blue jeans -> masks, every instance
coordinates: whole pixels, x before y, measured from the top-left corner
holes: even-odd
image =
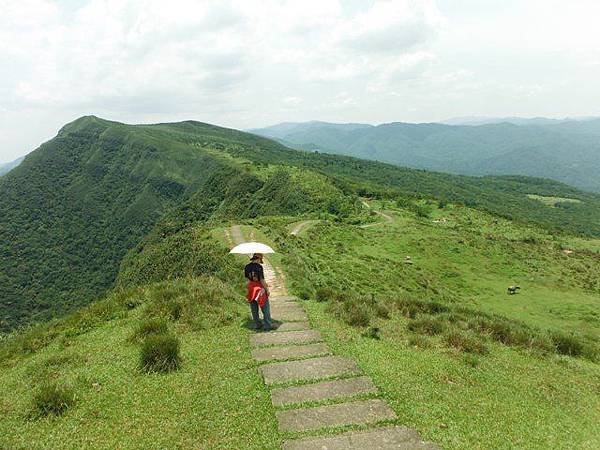
[[[260,319],[259,314],[259,306],[257,302],[253,301],[250,303],[251,313],[257,329],[261,327],[266,330],[270,330],[272,326],[271,321],[269,300],[267,299],[264,304],[260,309],[262,309],[264,326]]]

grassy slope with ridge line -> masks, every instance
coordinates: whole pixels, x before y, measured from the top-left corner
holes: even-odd
[[[266,392],[259,379],[247,348],[246,307],[240,295],[242,279],[235,261],[227,256],[222,230],[233,222],[257,228],[256,236],[265,236],[280,252],[273,261],[284,270],[291,289],[308,300],[309,313],[337,353],[353,355],[367,374],[372,376],[403,421],[448,448],[517,446],[521,448],[594,447],[600,439],[593,424],[598,422],[600,378],[598,364],[582,356],[563,356],[554,349],[501,344],[491,336],[478,336],[471,329],[464,330],[489,350],[484,356],[451,348],[442,334],[431,336],[407,330],[412,322],[440,320],[450,329],[464,326],[459,314],[417,312],[415,317],[406,317],[402,301],[435,301],[452,308],[468,307],[471,315],[488,309],[509,317],[511,327],[566,332],[582,327],[581,342],[597,344],[598,253],[598,240],[550,233],[535,225],[522,225],[464,206],[414,199],[373,178],[362,187],[357,181],[358,167],[387,170],[385,166],[343,158],[341,166],[333,168],[335,158],[281,150],[268,141],[243,141],[244,134],[196,123],[148,127],[156,137],[166,135],[207,155],[220,154],[228,169],[209,176],[158,221],[157,225],[122,259],[115,291],[106,298],[64,318],[36,326],[0,341],[0,411],[0,447],[112,447],[124,442],[135,448],[166,446],[276,448],[281,444]],[[182,367],[178,372],[143,376],[138,369],[139,346],[130,339],[140,323],[158,313],[182,344]],[[30,418],[32,396],[45,378],[72,386],[76,400],[62,417]],[[382,220],[362,206],[356,194],[366,192],[384,199],[371,202],[392,217],[392,222],[364,229],[359,225]],[[378,308],[375,314],[369,297],[347,296],[347,305],[334,298],[314,299],[323,288],[374,293]],[[289,236],[290,224],[319,219],[299,236]],[[347,325],[348,312],[357,311],[369,320],[369,325]],[[513,298],[505,295],[506,284],[522,283],[523,291]],[[164,316],[174,302],[183,313],[180,317]],[[402,263],[409,253],[415,264],[410,269]],[[488,320],[506,325],[500,315]],[[408,179],[419,172],[406,171]],[[210,296],[201,295],[209,285]],[[206,142],[197,138],[204,131]]]

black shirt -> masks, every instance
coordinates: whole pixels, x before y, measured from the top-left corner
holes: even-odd
[[[264,279],[264,275],[263,268],[259,263],[251,262],[245,266],[245,276],[248,280],[255,281],[259,281]]]

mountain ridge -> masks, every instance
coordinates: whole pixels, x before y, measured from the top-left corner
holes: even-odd
[[[587,190],[600,192],[600,179],[595,175],[600,169],[600,119],[591,119],[586,121],[562,121],[550,124],[520,125],[509,123],[493,123],[475,126],[428,123],[415,124],[399,122],[386,123],[375,126],[366,125],[358,128],[354,125],[346,127],[342,124],[324,124],[320,122],[301,123],[281,129],[269,127],[252,132],[276,139],[297,149],[315,150],[375,160],[417,168],[468,175],[503,175],[518,174],[550,178]],[[509,154],[523,153],[522,160],[531,167],[525,168],[517,162],[511,164]],[[532,149],[536,150],[536,160],[526,153]]]

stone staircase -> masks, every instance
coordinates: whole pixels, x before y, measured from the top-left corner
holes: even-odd
[[[272,403],[275,409],[280,432],[292,437],[285,441],[282,448],[286,450],[334,450],[368,449],[372,450],[395,449],[439,449],[438,445],[423,441],[416,431],[402,426],[389,425],[397,420],[396,414],[384,400],[377,398],[378,390],[370,378],[364,375],[353,359],[333,355],[329,347],[324,343],[320,332],[311,328],[306,314],[300,302],[286,293],[272,266],[265,261],[265,277],[271,288],[271,314],[276,324],[280,324],[273,332],[253,334],[250,338],[253,359],[261,363],[259,369],[266,385],[270,387]],[[361,427],[359,431],[341,432],[331,436],[331,432],[344,427]],[[232,229],[231,235],[237,244],[243,240],[240,231]],[[317,436],[324,431],[329,434]],[[304,437],[308,434],[316,436]]]

